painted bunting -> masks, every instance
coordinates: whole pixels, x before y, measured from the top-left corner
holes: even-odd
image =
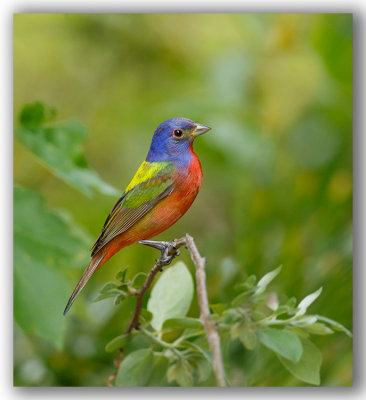
[[[68,312],[76,297],[83,288],[94,272],[120,250],[141,240],[148,239],[153,237],[164,231],[180,219],[190,207],[197,195],[201,186],[202,174],[201,164],[193,149],[193,142],[196,137],[210,130],[208,126],[198,124],[186,118],[173,118],[162,123],[155,131],[146,159],[141,165],[122,196],[117,202],[107,218],[100,234],[92,247],[92,258],[70,298],[64,311],[64,315]]]

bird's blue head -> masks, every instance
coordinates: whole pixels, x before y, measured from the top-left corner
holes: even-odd
[[[192,156],[190,148],[194,139],[198,136],[210,130],[210,127],[198,124],[186,118],[175,118],[168,120],[159,125],[154,134],[149,151],[147,156],[146,161],[151,162],[174,161],[184,165],[189,162]]]

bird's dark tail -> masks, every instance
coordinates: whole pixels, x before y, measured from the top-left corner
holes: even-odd
[[[90,263],[86,269],[85,270],[79,282],[75,288],[69,300],[63,313],[64,316],[68,312],[72,305],[76,297],[79,293],[84,287],[92,275],[98,268],[103,260],[105,256],[105,253],[100,254],[97,253],[92,259]]]

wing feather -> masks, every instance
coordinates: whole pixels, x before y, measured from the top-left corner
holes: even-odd
[[[174,166],[169,163],[165,163],[164,167],[153,176],[148,179],[137,184],[129,190],[118,200],[105,222],[101,233],[95,242],[92,247],[92,256],[98,252],[112,240],[132,227],[151,210],[164,198],[170,194],[173,190],[173,178],[172,174]]]

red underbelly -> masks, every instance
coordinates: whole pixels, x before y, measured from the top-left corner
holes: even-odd
[[[196,179],[193,186],[187,182],[180,186],[179,190],[175,189],[171,194],[164,199],[147,214],[137,223],[127,231],[117,237],[106,246],[107,253],[104,262],[106,261],[116,253],[123,248],[144,239],[149,239],[159,234],[167,229],[180,219],[186,212],[187,212],[197,195],[200,187],[201,179]]]

